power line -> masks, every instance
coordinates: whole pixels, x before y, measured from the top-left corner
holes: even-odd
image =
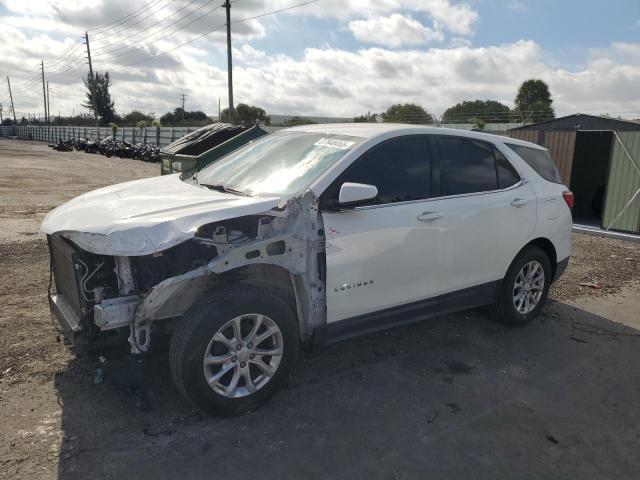
[[[84,56],[81,52],[77,52],[77,56],[73,58],[69,59],[69,61],[63,64],[58,65],[57,68],[49,69],[50,75],[57,75],[65,72],[71,69],[76,68],[84,63]]]
[[[138,9],[119,19],[107,24],[97,27],[96,26],[96,30],[92,30],[92,35],[99,35],[114,28],[120,24],[126,23],[127,19],[133,16],[134,18],[142,13],[137,12],[142,12],[147,8],[162,0],[152,0],[144,5]]]
[[[143,60],[122,65],[125,66],[131,66],[141,64],[159,57],[192,43],[226,26],[226,22],[206,32],[203,33],[188,41],[154,55]],[[280,9],[260,14],[255,16],[243,18],[230,22],[233,24],[239,23],[274,14],[300,7],[320,1],[321,0],[311,0],[306,2],[301,3]],[[104,60],[110,60],[119,56],[115,56]],[[142,48],[134,47],[138,50]],[[204,16],[208,15],[207,12]],[[188,26],[189,24],[183,26]],[[126,54],[122,54],[121,56]]]
[[[80,44],[75,44],[66,49],[66,53],[62,56],[58,55],[59,59],[58,61],[53,63],[53,67],[48,62],[47,65],[49,74],[63,73],[63,72],[68,70],[71,65],[76,65],[80,57],[77,57],[65,59],[63,58],[73,53],[71,49]],[[30,77],[21,80],[16,84],[28,87],[35,87],[39,82],[40,73],[36,72]],[[38,66],[36,70],[40,70],[40,66]],[[58,71],[61,69],[66,69],[61,72]]]
[[[111,32],[110,35],[119,34],[134,26],[139,24],[146,20],[152,15],[162,10],[170,5],[177,0],[170,0],[168,3],[155,10],[151,12],[144,12],[144,16],[141,19],[134,23],[126,25],[123,25],[123,28],[116,32]],[[98,33],[92,33],[92,36],[96,37],[99,39],[104,36],[107,31],[105,31]]]
[[[155,55],[142,60],[137,62],[133,62],[128,64],[122,66],[131,66],[140,64],[154,59],[158,57],[172,52],[182,47],[192,43],[226,26],[226,22],[225,24],[218,25],[218,26],[188,41],[178,45],[170,49],[161,52]]]
[[[53,61],[67,53],[70,50],[77,45],[79,45],[79,43],[75,41],[69,46],[65,50],[51,58],[50,60]]]
[[[54,61],[49,61],[48,64],[50,68],[54,69],[58,69],[60,65],[68,62],[71,55],[75,55],[78,53],[77,48],[83,45],[79,43],[74,43],[73,47],[63,56],[61,56],[58,60]]]
[[[69,74],[77,72],[77,71],[86,67],[86,63],[82,62],[84,63],[74,66],[76,67],[71,67],[61,72],[49,76],[50,80],[54,81],[54,83],[61,83],[62,78],[68,78]]]
[[[138,35],[145,32],[169,18],[175,15],[181,11],[187,8],[199,0],[193,0],[188,3],[179,9],[158,21],[145,28],[126,37],[120,39],[108,45],[96,48],[93,50],[100,51],[104,50]],[[201,8],[207,5],[206,3],[186,16],[189,16],[194,13]],[[178,18],[177,22],[181,21],[183,17],[179,19]]]
[[[107,47],[101,47],[94,50],[101,51],[114,45],[123,42],[148,30],[161,23],[168,18],[175,15],[189,6],[198,1],[199,0],[192,0],[192,1],[177,11],[152,25],[140,31],[126,37]],[[141,40],[147,41],[152,37],[190,16],[208,5],[206,3],[181,18],[177,19],[175,23],[169,24],[157,31],[152,33],[147,37]],[[95,55],[96,59],[100,57],[116,51],[121,50],[130,46],[130,44],[126,44],[121,46]],[[219,6],[215,8],[192,22],[182,26],[175,30],[174,32],[191,24],[192,23],[203,18],[221,7]]]
[[[279,13],[318,2],[319,0],[310,0],[305,2],[294,5],[276,10],[260,14],[253,16],[240,19],[230,22],[233,24],[251,20]],[[240,0],[235,0],[238,1]]]
[[[49,80],[56,79],[56,83],[65,76],[83,67],[77,64],[78,58],[64,59],[73,53],[74,48],[81,44],[75,43],[53,58],[58,60],[52,63],[56,66],[49,70],[50,74]],[[223,23],[187,41],[157,53],[145,59],[132,62],[122,66],[130,66],[142,64],[186,46],[226,26],[227,23]],[[137,10],[118,20],[105,25],[95,34],[103,34],[125,23],[142,14],[143,10],[152,5],[157,4],[159,0],[153,0]],[[287,7],[235,20],[229,23],[236,24],[279,13],[318,2],[319,0],[310,0]],[[18,87],[28,96],[37,96],[27,89],[37,85],[36,74],[31,78],[27,79]],[[194,20],[178,27],[162,37],[165,38],[190,25],[219,9],[221,5],[216,7]],[[127,38],[140,34],[183,10],[185,6],[140,32]],[[136,50],[143,50],[139,47],[134,47],[134,50],[102,59],[107,61],[127,55]],[[178,23],[202,8],[205,4],[194,11],[178,19]],[[147,40],[172,25],[168,25],[148,36]],[[142,20],[124,27],[129,28],[142,22]],[[176,0],[172,0],[157,11],[168,6]],[[109,53],[105,51],[102,55]],[[235,0],[233,3],[241,0]],[[195,2],[191,2],[188,6]]]
[[[201,20],[217,10],[221,8],[221,6],[215,6],[215,7],[202,15],[189,22],[185,24],[180,26],[167,34],[162,37],[166,38],[182,29],[189,26],[194,23]],[[124,56],[128,55],[136,51],[140,51],[145,49],[148,45],[144,45],[140,47],[131,47],[132,49],[122,53],[111,56],[112,57],[102,58],[102,56],[107,54],[110,52],[105,52],[94,57],[99,58],[103,61],[107,61],[115,59]],[[167,25],[167,26],[157,32],[150,35],[147,39],[153,37],[158,33],[171,25]],[[221,27],[217,27],[212,30],[206,33],[206,35],[220,28]],[[131,46],[127,45],[114,50],[114,51],[120,49]],[[187,42],[181,46],[183,46],[192,42]],[[191,14],[182,17],[185,18],[191,15]],[[203,7],[199,7],[199,9]]]

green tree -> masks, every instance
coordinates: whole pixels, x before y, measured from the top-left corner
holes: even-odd
[[[102,124],[107,124],[114,121],[116,117],[114,103],[111,99],[109,91],[111,84],[108,71],[103,74],[99,72],[94,72],[93,79],[87,77],[83,77],[84,84],[87,90],[86,95],[87,101],[83,106],[97,113],[100,119]]]
[[[508,122],[510,119],[511,112],[508,106],[504,105],[497,101],[491,100],[475,100],[473,101],[464,101],[446,110],[443,115],[443,123],[474,123],[474,119],[480,119],[487,123],[495,123]]]
[[[155,116],[153,112],[148,114],[142,112],[137,110],[133,110],[120,118],[119,117],[119,122],[123,125],[136,125],[140,122],[143,121],[150,125],[153,121]]]
[[[183,110],[180,106],[172,112],[165,113],[160,119],[161,123],[167,125],[175,124],[200,123],[205,123],[208,119],[206,113],[199,111],[189,111]]]
[[[483,118],[477,117],[473,117],[471,120],[472,125],[473,123],[474,129],[480,130],[483,130],[486,124],[485,120]]]
[[[376,118],[376,114],[371,114],[370,112],[366,112],[368,113],[358,116],[354,117],[353,120],[356,123],[373,123],[377,122]]]
[[[515,100],[515,118],[521,121],[530,122],[535,122],[547,120],[555,118],[555,113],[552,105],[553,101],[548,86],[544,81],[537,79],[530,79],[523,82],[519,88]]]
[[[235,108],[235,124],[240,125],[249,125],[257,123],[268,125],[270,124],[270,117],[267,116],[265,110],[257,106],[248,105],[240,102]],[[221,122],[229,122],[229,108],[224,108],[221,113]]]
[[[80,126],[95,126],[95,121],[93,115],[89,114],[81,114],[71,117],[64,117],[56,116],[52,117],[52,125],[62,125],[69,126],[67,125]]]
[[[431,124],[435,123],[433,116],[426,111],[423,107],[415,104],[405,103],[407,104],[395,104],[389,107],[386,112],[382,113],[382,116],[385,122],[400,123],[423,124]]]

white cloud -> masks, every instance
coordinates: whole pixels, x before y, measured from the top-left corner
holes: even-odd
[[[450,42],[450,46],[455,48],[462,47],[469,47],[473,44],[472,43],[468,38],[460,37],[453,37]]]
[[[443,34],[425,26],[423,24],[409,16],[405,16],[397,13],[386,17],[378,17],[366,20],[354,20],[349,22],[348,27],[356,38],[362,42],[399,47],[405,45],[419,45],[443,40]]]
[[[233,55],[234,60],[249,66],[253,66],[262,65],[269,62],[270,59],[267,53],[263,51],[255,49],[250,44],[246,44],[241,47],[232,49]]]
[[[634,85],[640,84],[640,66],[631,60],[619,63],[595,58],[581,69],[574,71],[553,68],[543,61],[541,48],[533,41],[521,41],[510,44],[483,48],[432,48],[428,50],[392,51],[379,48],[364,49],[357,52],[349,52],[333,48],[308,49],[302,59],[281,58],[265,68],[242,69],[236,74],[238,95],[252,103],[259,103],[273,113],[298,113],[348,116],[367,111],[382,111],[390,104],[400,102],[416,102],[438,115],[450,106],[465,99],[496,99],[510,105],[521,82],[529,78],[541,78],[549,83],[558,112],[631,110],[640,111],[640,102]]]
[[[370,18],[388,15],[401,11],[419,12],[429,17],[433,21],[436,30],[444,29],[459,35],[470,35],[479,17],[477,12],[467,3],[458,2],[453,4],[450,0],[325,0],[308,5],[303,8],[290,10],[285,14],[299,16],[311,16],[321,18],[335,18],[341,20],[348,20],[365,17]],[[273,9],[284,8],[291,5],[291,0],[274,0],[270,4]],[[263,6],[257,8],[264,10],[264,6],[259,2],[250,2],[246,5],[254,7],[259,4]],[[238,6],[243,4],[239,1]]]
[[[447,0],[415,0],[411,5],[417,10],[422,11],[430,16],[434,21],[436,27],[441,26],[453,33],[460,35],[469,35],[473,33],[474,26],[479,17],[477,12],[471,8],[468,4],[462,3],[453,4]]]
[[[277,16],[234,24],[234,74],[236,102],[257,104],[272,113],[350,116],[369,111],[378,112],[397,102],[416,102],[436,114],[463,100],[494,99],[511,104],[519,83],[528,78],[541,78],[549,83],[558,113],[640,111],[637,87],[640,83],[640,43],[616,43],[591,53],[586,64],[570,70],[552,65],[536,42],[522,41],[480,48],[474,47],[469,39],[479,18],[471,5],[442,0],[325,0]],[[152,54],[173,48],[225,22],[220,9],[208,16],[194,15],[198,20],[174,35],[158,30],[176,18],[152,25],[183,6],[189,12],[188,0],[177,0],[170,10],[159,11],[146,17],[133,29],[117,27],[108,35],[96,35],[91,44],[97,70],[109,70],[113,79],[112,96],[120,114],[135,108],[160,114],[177,106],[179,94],[186,93],[188,109],[202,109],[213,115],[217,110],[219,96],[226,102],[225,35],[224,28],[191,45],[146,62]],[[82,24],[101,25],[113,22],[132,11],[129,0],[73,0],[62,2],[50,0],[0,0],[11,13],[0,30],[0,70],[10,74],[17,112],[42,112],[42,91],[39,74],[39,61],[43,55],[50,85],[52,111],[69,115],[74,107],[77,113],[85,98],[80,76],[86,75],[85,50],[78,37]],[[348,25],[360,41],[375,42],[376,38],[385,38],[380,44],[398,48],[364,48],[352,52],[330,45],[307,49],[295,58],[265,51],[256,40],[270,34],[284,22],[295,22],[306,16],[340,19],[334,23]],[[275,0],[267,6],[260,0],[243,0],[233,4],[233,18],[243,18],[269,10],[291,5],[291,0]],[[415,45],[441,40],[446,47],[417,49]],[[6,89],[0,86],[0,103],[7,104]],[[51,59],[72,45],[71,53],[56,60]],[[415,18],[428,19],[434,24],[425,26]],[[113,42],[133,34],[126,44]],[[125,45],[122,49],[110,54],[108,50]],[[24,16],[19,9],[22,5],[29,10]]]
[[[613,42],[611,47],[613,51],[623,59],[631,61],[634,59],[640,62],[640,43]]]

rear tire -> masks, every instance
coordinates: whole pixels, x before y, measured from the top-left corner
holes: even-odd
[[[552,279],[552,268],[548,257],[542,249],[530,245],[519,253],[510,266],[501,284],[500,290],[492,309],[492,317],[500,323],[512,326],[522,326],[531,322],[538,314],[543,307],[547,298]]]
[[[229,415],[240,414],[253,409],[267,400],[287,381],[294,368],[299,348],[299,336],[297,318],[286,299],[277,293],[250,285],[235,284],[212,291],[209,296],[197,302],[186,312],[174,331],[170,348],[170,367],[175,384],[183,395],[195,406],[210,413]]]

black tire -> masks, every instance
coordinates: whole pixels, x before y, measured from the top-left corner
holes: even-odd
[[[542,249],[534,246],[529,246],[522,250],[513,261],[501,283],[500,289],[496,299],[491,309],[492,316],[497,322],[511,326],[522,326],[531,322],[538,314],[543,307],[548,295],[548,293],[552,280],[552,271],[551,264],[547,255]],[[540,299],[533,310],[525,314],[519,312],[514,304],[513,297],[513,293],[517,275],[525,265],[532,261],[536,261],[542,266],[544,273],[544,285]]]
[[[299,348],[299,334],[297,318],[286,299],[277,293],[254,286],[243,284],[234,284],[211,291],[206,297],[198,301],[185,313],[173,332],[170,348],[170,367],[175,384],[187,400],[197,407],[209,413],[228,415],[240,414],[251,410],[264,402],[286,383],[295,365]],[[282,334],[282,357],[276,371],[268,382],[254,393],[240,398],[230,398],[220,394],[212,389],[207,382],[203,367],[203,359],[210,341],[219,329],[228,322],[236,317],[249,314],[259,314],[266,315],[275,322]]]

